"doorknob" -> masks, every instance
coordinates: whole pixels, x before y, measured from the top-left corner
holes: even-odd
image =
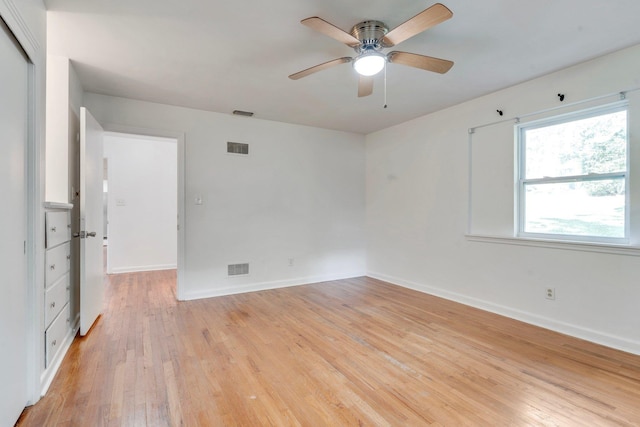
[[[81,231],[78,233],[73,233],[73,237],[87,238],[88,237],[96,237],[96,232],[89,232]]]

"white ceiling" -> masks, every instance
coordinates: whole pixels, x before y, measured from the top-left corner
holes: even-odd
[[[449,73],[442,75],[395,64],[389,64],[387,79],[388,108],[384,109],[383,76],[377,76],[373,96],[357,98],[357,78],[350,64],[344,64],[295,81],[288,79],[288,75],[325,61],[354,54],[352,49],[299,23],[304,18],[318,16],[349,32],[353,25],[365,19],[381,20],[393,28],[431,5],[432,1],[400,0],[311,0],[229,1],[199,0],[48,0],[48,53],[71,58],[85,91],[226,113],[236,109],[255,112],[257,118],[356,132],[366,134],[533,78],[640,42],[640,0],[548,0],[526,1],[502,0],[443,0],[444,4],[454,12],[453,18],[402,43],[394,49],[454,60],[455,64]]]

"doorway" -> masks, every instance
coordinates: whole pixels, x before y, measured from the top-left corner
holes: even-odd
[[[178,200],[178,140],[174,138],[115,132],[105,132],[104,139],[105,175],[106,179],[104,183],[107,238],[105,242],[106,254],[106,273],[111,274],[158,270],[176,269],[178,265],[178,240],[177,236]]]

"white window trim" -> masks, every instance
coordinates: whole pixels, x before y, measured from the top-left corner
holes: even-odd
[[[546,248],[586,252],[591,252],[640,257],[640,246],[632,246],[624,244],[613,244],[565,240],[536,238],[514,237],[491,236],[474,234],[467,234],[465,237],[467,241],[498,244],[504,244],[521,246]]]
[[[598,248],[597,252],[603,252],[603,247],[614,248],[620,248],[629,247],[630,239],[630,160],[629,126],[628,122],[629,103],[625,100],[617,102],[523,123],[518,123],[515,127],[515,175],[514,238],[496,238],[516,241],[545,242],[545,244],[552,242],[566,243],[572,245],[593,245]],[[523,153],[524,135],[527,130],[551,126],[620,111],[627,111],[626,154],[626,170],[612,173],[581,175],[577,176],[551,177],[528,179],[522,177],[526,167],[525,157]],[[524,188],[526,184],[537,183],[548,183],[579,182],[608,179],[613,178],[625,178],[625,213],[624,238],[618,238],[556,234],[533,233],[524,231],[525,215],[525,207]],[[487,236],[473,236],[486,241]],[[533,246],[541,246],[537,244]]]

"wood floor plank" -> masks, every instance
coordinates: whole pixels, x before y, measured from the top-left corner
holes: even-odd
[[[24,412],[17,426],[358,426],[362,425],[503,426],[523,425],[640,426],[640,356],[625,353],[369,278],[359,278],[178,303],[175,298],[175,270],[107,276],[106,308],[89,335],[75,340],[49,390],[42,400]]]

